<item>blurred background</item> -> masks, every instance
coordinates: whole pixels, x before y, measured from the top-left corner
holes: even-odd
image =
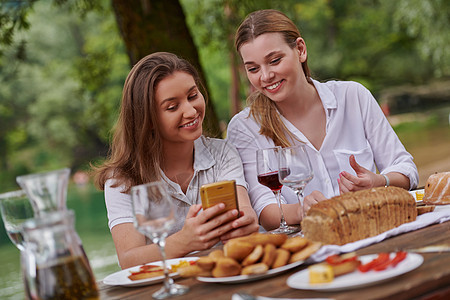
[[[250,87],[233,45],[234,32],[247,14],[257,9],[274,8],[286,13],[299,27],[308,49],[308,63],[314,78],[323,81],[336,79],[358,81],[371,90],[403,144],[414,157],[420,176],[419,186],[423,186],[431,173],[450,170],[450,23],[450,2],[443,0],[296,0],[273,1],[265,0],[33,0],[26,1],[0,0],[0,193],[18,189],[15,178],[20,175],[69,167],[73,170],[66,205],[76,213],[76,229],[82,239],[97,280],[119,269],[114,246],[108,229],[103,193],[94,187],[89,173],[91,164],[100,164],[107,154],[112,129],[117,118],[124,81],[132,65],[145,55],[158,51],[173,52],[191,61],[200,71],[210,93],[206,122],[208,135],[223,137],[229,119],[244,107]],[[23,289],[20,272],[19,252],[9,240],[0,224],[0,299],[23,299]]]

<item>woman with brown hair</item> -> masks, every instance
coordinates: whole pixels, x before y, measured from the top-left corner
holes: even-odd
[[[279,211],[272,192],[257,182],[255,155],[257,149],[269,148],[277,146],[286,147],[301,143],[305,143],[313,168],[315,178],[306,186],[305,193],[304,208],[299,207],[297,198],[291,189],[282,188],[284,214],[287,222],[291,224],[298,224],[303,214],[313,204],[339,194],[379,186],[393,185],[408,189],[416,188],[418,181],[418,173],[412,157],[404,148],[371,93],[359,83],[339,81],[318,82],[312,78],[307,63],[307,51],[306,44],[295,24],[284,14],[275,10],[261,10],[250,13],[238,28],[235,38],[235,46],[243,61],[248,78],[255,90],[247,99],[249,106],[232,118],[228,127],[228,139],[236,146],[244,165],[245,176],[249,186],[250,199],[262,226],[267,230],[275,228],[279,225]],[[376,173],[377,168],[381,174]]]
[[[257,219],[249,201],[241,162],[237,151],[229,142],[217,139],[207,138],[202,135],[202,125],[205,113],[204,89],[197,72],[191,64],[171,53],[159,52],[144,57],[131,69],[124,86],[120,114],[115,129],[109,157],[103,165],[95,169],[97,188],[104,189],[110,229],[115,244],[120,266],[124,268],[159,260],[160,256],[157,245],[147,243],[146,238],[134,229],[130,190],[132,186],[159,180],[165,181],[168,185],[169,191],[177,206],[176,217],[176,225],[166,240],[166,258],[181,257],[193,251],[208,249],[220,241],[248,234],[258,230]],[[202,211],[199,189],[204,184],[215,182],[222,180],[236,180],[240,215],[237,219],[238,210],[232,210],[214,217],[213,216],[224,209],[223,202]]]

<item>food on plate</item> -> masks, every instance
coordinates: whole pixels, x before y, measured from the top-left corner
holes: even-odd
[[[297,236],[286,240],[281,246],[281,248],[285,249],[291,252],[297,252],[301,250],[308,244],[308,240],[300,236]]]
[[[130,271],[131,274],[128,277],[129,279],[134,281],[136,280],[140,280],[154,277],[163,276],[164,272],[162,266],[157,265],[147,264],[139,267],[139,271]],[[195,264],[195,261],[180,260],[175,264],[173,264],[168,267],[168,272],[173,273],[177,272],[181,269],[188,267],[190,267]]]
[[[214,268],[213,267],[212,273],[213,277],[226,277],[238,275],[240,274],[242,268],[240,264],[235,260],[231,258],[227,257],[223,257],[218,259]]]
[[[299,251],[292,254],[289,260],[289,263],[293,263],[299,261],[305,260],[306,259],[318,250],[320,249],[321,245],[321,243],[319,242],[309,242],[308,245]]]
[[[421,215],[425,213],[428,213],[434,211],[435,207],[434,205],[425,205],[421,206],[418,206],[417,209],[417,215]]]
[[[315,284],[326,283],[333,281],[334,277],[333,271],[332,267],[328,264],[324,263],[319,263],[321,264],[316,264],[308,267],[309,275],[309,281],[311,284]]]
[[[265,264],[270,267],[273,263],[276,257],[276,249],[277,249],[274,245],[270,244],[268,244],[264,246],[264,255],[262,261]]]
[[[389,253],[379,253],[375,258],[364,264],[362,264],[359,257],[354,252],[340,255],[337,254],[328,256],[325,261],[308,267],[309,281],[312,284],[331,283],[335,278],[343,275],[352,273],[358,270],[358,272],[365,273],[372,271],[377,272],[385,270],[388,268],[394,268],[407,257],[407,253],[403,251],[399,251],[392,255]]]
[[[264,263],[260,262],[262,263],[260,263],[249,265],[243,268],[241,272],[241,276],[242,275],[263,274],[268,271],[269,267]]]
[[[201,257],[196,261],[196,265],[202,269],[207,271],[211,271],[214,268],[215,264],[215,260],[209,256],[204,256],[206,257]]]
[[[216,260],[221,257],[224,257],[225,255],[222,249],[216,249],[209,253],[208,257],[209,257],[214,260]]]
[[[423,202],[426,204],[441,205],[445,205],[450,204],[450,172],[439,172],[441,173],[436,173],[429,176],[426,183],[424,191]]]
[[[291,255],[289,251],[281,248],[277,248],[279,249],[276,249],[276,254],[274,262],[272,265],[272,268],[276,268],[281,267],[287,264]]]
[[[407,191],[401,188],[395,187],[378,187],[350,193],[346,193],[318,203],[311,207],[306,216],[302,222],[302,229],[305,238],[325,244],[331,244],[342,245],[370,237],[374,236],[408,222],[414,221],[417,216],[417,211],[414,197]]]
[[[311,284],[324,283],[333,281],[336,277],[351,273],[355,271],[361,263],[357,255],[354,252],[341,255],[336,255],[338,254],[328,256],[325,262],[310,266],[308,269],[309,273],[309,279]]]
[[[235,260],[240,261],[241,261],[249,255],[254,249],[254,244],[245,241],[237,240],[229,240],[224,246],[224,256],[235,259]]]
[[[215,250],[207,256],[199,258],[196,262],[196,268],[191,268],[185,272],[180,270],[179,274],[183,277],[203,276],[224,277],[239,275],[246,275],[263,274],[269,270],[281,267],[291,263],[306,259],[320,248],[320,243],[311,241],[307,239],[299,237],[293,237],[289,238],[284,234],[255,233],[245,237],[241,237],[229,240],[224,246],[224,252]],[[199,268],[206,272],[210,272],[210,275],[200,275]],[[290,245],[284,248],[281,248],[282,245]],[[300,244],[304,245],[301,249]],[[251,244],[251,248],[247,245]]]
[[[200,267],[200,266],[196,264],[185,267],[183,267],[178,270],[178,274],[182,277],[186,277],[205,276],[211,276],[211,270],[206,270]]]
[[[249,266],[254,264],[261,259],[264,253],[264,249],[262,245],[256,245],[254,249],[242,262],[242,266]]]
[[[269,234],[259,233],[255,233],[250,235],[234,239],[232,240],[240,241],[244,241],[252,244],[253,246],[260,245],[272,244],[277,247],[281,246],[288,238],[289,237],[285,234]]]

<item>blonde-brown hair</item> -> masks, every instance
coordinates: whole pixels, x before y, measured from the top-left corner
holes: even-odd
[[[124,186],[123,192],[128,193],[132,186],[158,180],[160,179],[160,167],[163,159],[162,154],[163,152],[159,126],[156,114],[155,94],[158,83],[175,72],[180,71],[191,75],[205,98],[207,99],[206,91],[195,68],[187,61],[171,53],[163,52],[157,52],[142,58],[131,70],[126,79],[122,95],[122,100],[119,117],[116,124],[108,158],[104,164],[98,167],[93,166],[95,184],[98,188],[103,190],[106,181],[111,178],[116,179],[113,187]]]
[[[259,10],[251,13],[246,17],[237,30],[235,37],[235,47],[238,53],[242,45],[253,40],[259,36],[266,33],[280,33],[283,37],[284,41],[293,49],[296,45],[297,38],[301,37],[299,30],[293,22],[284,14],[276,10],[268,9],[266,10]],[[286,147],[291,146],[291,141],[297,139],[286,127],[282,121],[276,107],[275,103],[269,98],[259,91],[255,91],[246,99],[250,107],[250,114],[261,126],[259,133],[273,140],[276,146]],[[308,82],[312,83],[310,72],[306,60],[302,64],[302,68]]]

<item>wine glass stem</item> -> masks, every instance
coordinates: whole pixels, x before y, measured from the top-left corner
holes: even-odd
[[[301,209],[302,215],[302,220],[305,215],[303,203],[304,197],[304,188],[302,187],[298,188],[297,188],[294,190],[296,195],[297,195],[298,201]]]
[[[283,211],[281,203],[280,192],[280,190],[276,191],[274,191],[274,192],[280,212],[280,228],[287,228],[288,226],[285,220]]]
[[[162,265],[164,272],[164,285],[167,291],[169,291],[171,286],[171,279],[169,276],[169,272],[166,266],[165,244],[165,240],[164,238],[160,238],[162,239],[159,239],[158,244],[161,254],[162,258]]]

